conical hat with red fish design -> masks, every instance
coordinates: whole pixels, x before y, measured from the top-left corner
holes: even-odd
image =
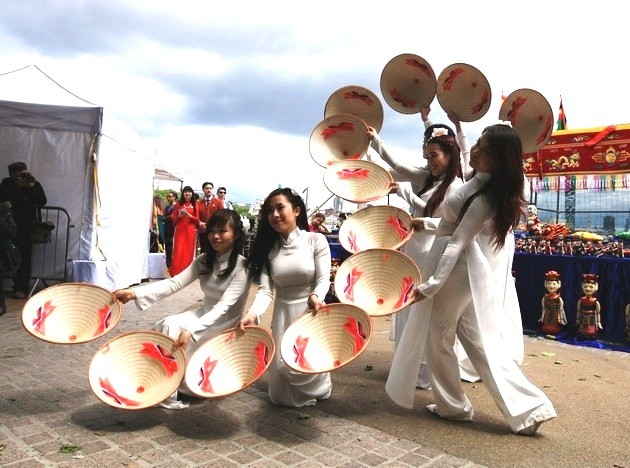
[[[354,203],[363,203],[379,199],[388,194],[390,189],[390,185],[394,180],[388,171],[379,165],[370,161],[360,160],[347,160],[338,162],[328,167],[324,172],[323,179],[325,184],[329,191],[341,198]]]
[[[499,119],[503,121],[507,121],[511,122],[512,127],[520,137],[524,153],[529,153],[534,152],[540,149],[548,142],[554,127],[554,120],[552,108],[546,98],[540,93],[532,89],[523,88],[510,93],[502,103],[499,113]]]
[[[376,94],[370,90],[364,87],[356,85],[349,85],[336,90],[329,98],[326,103],[324,111],[324,118],[340,114],[351,114],[360,118],[369,126],[375,128],[379,133],[383,125],[384,113],[382,103]]]
[[[188,388],[196,395],[202,398],[209,398],[222,397],[238,392],[247,388],[263,375],[271,363],[275,353],[275,344],[270,332],[263,328],[255,326],[247,326],[244,332],[236,328],[232,328],[219,333],[202,344],[193,354],[190,358],[185,372],[185,382]]]
[[[382,316],[394,313],[409,305],[412,291],[421,283],[421,276],[419,268],[410,257],[399,251],[388,249],[368,249],[354,254],[344,260],[337,270],[334,281],[334,289],[337,297],[341,302],[355,305],[366,311],[371,316]]]
[[[377,205],[360,209],[346,219],[339,229],[339,241],[343,248],[352,254],[360,251],[375,248],[398,249],[408,241],[413,235],[412,218],[408,212],[398,207],[387,205]]]
[[[363,310],[353,305],[336,303],[327,305],[321,309],[314,315],[311,311],[307,312],[292,323],[284,332],[280,347],[282,359],[288,366],[297,371],[311,374],[329,372],[340,368],[357,358],[366,348],[372,336],[373,328],[371,317]]]
[[[129,410],[136,410],[154,406],[165,400],[180,387],[184,377],[186,362],[184,351],[170,337],[155,331],[139,331],[122,334],[111,340],[99,348],[91,361],[88,374],[90,387],[97,398],[112,407]]]
[[[448,66],[441,72],[437,79],[437,98],[443,110],[448,114],[453,114],[460,122],[472,122],[481,119],[489,110],[492,96],[490,84],[482,72],[473,66],[465,63],[456,63]]]
[[[309,141],[309,150],[312,158],[319,166],[326,167],[337,162],[350,159],[355,160],[362,158],[367,152],[370,144],[367,125],[361,118],[351,114],[337,114],[326,118],[317,125],[311,134]]]
[[[22,312],[22,323],[26,330],[35,337],[48,342],[60,344],[71,344],[84,343],[97,339],[111,331],[118,323],[122,314],[122,305],[113,295],[110,291],[95,285],[84,283],[63,283],[43,289],[33,296],[25,303]]]
[[[415,54],[405,53],[392,58],[385,66],[381,73],[380,82],[381,92],[387,104],[396,111],[403,114],[412,114],[419,113],[423,107],[428,107],[435,97],[437,83],[435,74],[430,64],[423,58]]]

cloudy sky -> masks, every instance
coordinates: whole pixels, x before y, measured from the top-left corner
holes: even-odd
[[[403,1],[359,2],[355,0],[310,2],[289,1],[113,0],[102,2],[83,0],[5,0],[0,11],[0,74],[35,65],[74,95],[104,108],[106,118],[113,116],[141,134],[155,153],[157,163],[197,189],[205,179],[226,187],[234,202],[253,202],[281,184],[301,191],[308,187],[310,205],[318,204],[330,195],[322,181],[323,170],[309,157],[309,135],[322,119],[325,101],[338,88],[353,84],[368,88],[380,96],[380,75],[388,60],[402,53],[414,53],[428,60],[437,75],[451,63],[466,62],[483,71],[492,86],[492,107],[483,119],[463,126],[473,140],[484,126],[497,121],[501,96],[523,87],[535,89],[548,99],[556,118],[561,95],[570,130],[630,122],[630,97],[626,15],[619,10],[621,3],[603,0],[586,9],[581,2],[559,1],[502,2],[454,0],[450,2]],[[421,122],[419,115],[399,115],[383,101],[385,116],[381,135],[392,149],[410,160],[419,156]],[[25,79],[22,91],[5,88],[0,75],[0,100],[42,100]],[[447,120],[435,99],[431,119],[438,122]]]

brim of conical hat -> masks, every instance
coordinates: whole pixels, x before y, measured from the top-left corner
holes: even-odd
[[[437,79],[437,98],[440,105],[445,112],[454,116],[461,122],[471,122],[481,119],[490,108],[492,95],[490,84],[482,72],[473,66],[465,63],[456,63],[448,66],[441,72]]]
[[[553,129],[554,122],[553,117],[553,112],[549,103],[545,97],[537,91],[531,89],[523,88],[510,93],[506,98],[502,104],[499,113],[499,119],[503,121],[510,121],[513,128],[520,137],[524,153],[534,152],[542,148],[548,141],[551,136]]]
[[[183,380],[186,363],[184,352],[170,337],[154,331],[138,331],[120,335],[101,346],[92,359],[88,375],[90,387],[97,398],[112,407],[128,410],[138,410],[156,405],[165,400],[179,388]]]
[[[372,336],[373,327],[371,318],[367,313],[358,307],[347,304],[330,304],[319,310],[314,316],[312,312],[306,313],[292,323],[284,332],[281,344],[281,355],[285,364],[297,371],[311,374],[328,372],[341,368],[356,359],[366,348]]]
[[[412,217],[408,212],[398,207],[387,205],[380,205],[363,208],[359,210],[346,219],[339,229],[339,241],[344,249],[352,253],[374,248],[397,249],[403,245],[413,236]]]
[[[312,132],[309,141],[309,151],[314,161],[322,167],[327,167],[336,162],[351,159],[359,159],[365,155],[370,145],[367,125],[361,118],[351,114],[337,114],[326,118],[318,124]]]
[[[113,330],[121,318],[122,312],[122,305],[113,295],[110,291],[95,285],[84,283],[62,283],[44,289],[27,300],[22,311],[22,323],[24,327],[32,336],[47,342],[59,344],[75,344],[88,342],[97,339]]]
[[[355,203],[363,203],[376,200],[381,198],[389,193],[391,183],[394,180],[387,170],[375,163],[369,161],[359,160],[348,160],[338,162],[328,167],[324,172],[323,179],[326,186],[330,192],[343,199]]]
[[[366,311],[371,316],[380,316],[389,315],[398,311],[410,304],[411,293],[421,282],[421,275],[418,267],[410,257],[405,254],[395,250],[385,249],[369,249],[354,254],[347,258],[339,267],[335,275],[334,286],[336,295],[341,302],[355,305]]]
[[[412,114],[420,112],[422,108],[429,106],[435,97],[437,82],[435,74],[430,64],[423,58],[414,54],[404,53],[393,58],[385,65],[380,78],[380,88],[385,101],[392,109],[403,114]]]
[[[250,326],[245,328],[244,332],[236,328],[226,330],[213,337],[201,345],[190,358],[185,372],[185,382],[188,388],[196,395],[202,398],[211,398],[222,397],[236,393],[245,389],[251,385],[263,375],[271,363],[275,352],[275,346],[272,336],[268,331],[260,327]]]
[[[355,85],[349,85],[341,88],[335,91],[329,98],[326,103],[324,111],[324,118],[340,114],[351,114],[360,118],[369,126],[375,128],[378,133],[381,130],[384,118],[384,112],[382,104],[377,95],[367,88]]]

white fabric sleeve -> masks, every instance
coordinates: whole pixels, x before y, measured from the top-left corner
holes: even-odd
[[[399,183],[397,191],[397,195],[406,201],[409,205],[413,207],[415,211],[422,212],[426,206],[426,202],[419,197],[414,191],[410,183]]]
[[[423,220],[424,226],[424,231],[433,233],[436,231],[439,224],[441,218],[429,217],[422,217],[421,219]]]
[[[329,290],[330,286],[331,256],[329,243],[324,235],[319,233],[314,236],[313,235],[314,245],[315,277],[315,287],[311,294],[316,294],[321,301],[323,302]]]
[[[407,165],[395,160],[387,151],[383,144],[379,137],[372,139],[371,146],[391,168],[404,179],[418,185],[422,186],[430,176],[430,172],[426,168],[422,167]]]
[[[265,268],[264,267],[261,273],[259,286],[248,312],[253,313],[260,319],[260,318],[265,312],[274,298],[274,288],[272,281]]]
[[[433,125],[432,121],[429,119],[427,119],[424,123],[425,130],[431,126]]]
[[[468,139],[466,135],[463,131],[459,131],[456,136],[456,140],[460,149],[462,169],[463,173],[467,172],[469,168],[471,146]]]
[[[192,335],[194,340],[197,341],[205,330],[216,323],[222,316],[226,314],[233,305],[245,294],[247,294],[249,285],[248,276],[242,262],[235,267],[236,273],[232,272],[232,278],[229,285],[213,308],[207,312],[186,328]]]
[[[140,310],[144,310],[164,298],[169,296],[174,293],[179,291],[199,278],[199,273],[201,268],[205,268],[203,264],[205,261],[205,254],[198,257],[184,270],[177,275],[171,278],[167,278],[160,281],[143,286],[140,286],[133,289],[136,295],[135,304]]]
[[[477,235],[491,216],[491,210],[486,206],[483,195],[477,197],[471,204],[451,237],[443,252],[439,262],[435,270],[426,282],[418,286],[418,291],[426,297],[433,297],[440,289],[450,274],[463,250],[467,248],[474,240]]]

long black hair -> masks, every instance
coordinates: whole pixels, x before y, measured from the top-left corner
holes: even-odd
[[[197,217],[198,215],[197,204],[195,198],[195,193],[192,187],[187,185],[188,186],[184,186],[181,192],[179,200],[180,205],[183,207],[186,202],[186,200],[184,196],[184,192],[191,192],[192,194],[191,201],[193,208],[194,215]]]
[[[462,178],[460,160],[460,149],[455,139],[452,135],[448,134],[429,138],[426,143],[427,147],[430,144],[437,144],[449,159],[446,173],[444,179],[436,189],[428,201],[423,212],[423,216],[431,218],[443,201],[447,191],[453,181],[457,177]],[[431,175],[423,187],[417,194],[419,196],[429,190],[437,178]]]
[[[299,208],[299,213],[296,220],[298,229],[308,230],[308,221],[305,203],[299,194],[294,190],[290,188],[278,188],[273,191],[266,197],[259,213],[258,223],[258,227],[246,262],[246,266],[249,270],[251,277],[258,281],[263,268],[266,268],[270,274],[270,268],[269,255],[273,247],[278,240],[278,234],[269,222],[268,217],[270,200],[274,197],[280,195],[285,196],[290,205],[294,208]]]
[[[466,200],[458,217],[457,222],[461,221],[466,211],[474,199],[482,194],[487,194],[486,199],[494,210],[491,240],[497,250],[503,247],[507,233],[518,225],[519,220],[523,216],[525,199],[523,194],[524,180],[522,161],[522,144],[519,136],[513,128],[507,125],[497,124],[485,128],[481,135],[487,134],[489,152],[493,162],[494,170],[491,180]]]
[[[234,234],[233,246],[229,258],[227,267],[223,270],[215,274],[219,277],[227,277],[235,268],[238,257],[243,251],[246,236],[243,227],[242,221],[240,215],[235,211],[228,209],[221,209],[213,214],[207,223],[206,232],[206,236],[214,228],[231,227]],[[205,266],[207,269],[207,273],[213,272],[214,262],[217,257],[217,252],[211,247],[206,254]]]

